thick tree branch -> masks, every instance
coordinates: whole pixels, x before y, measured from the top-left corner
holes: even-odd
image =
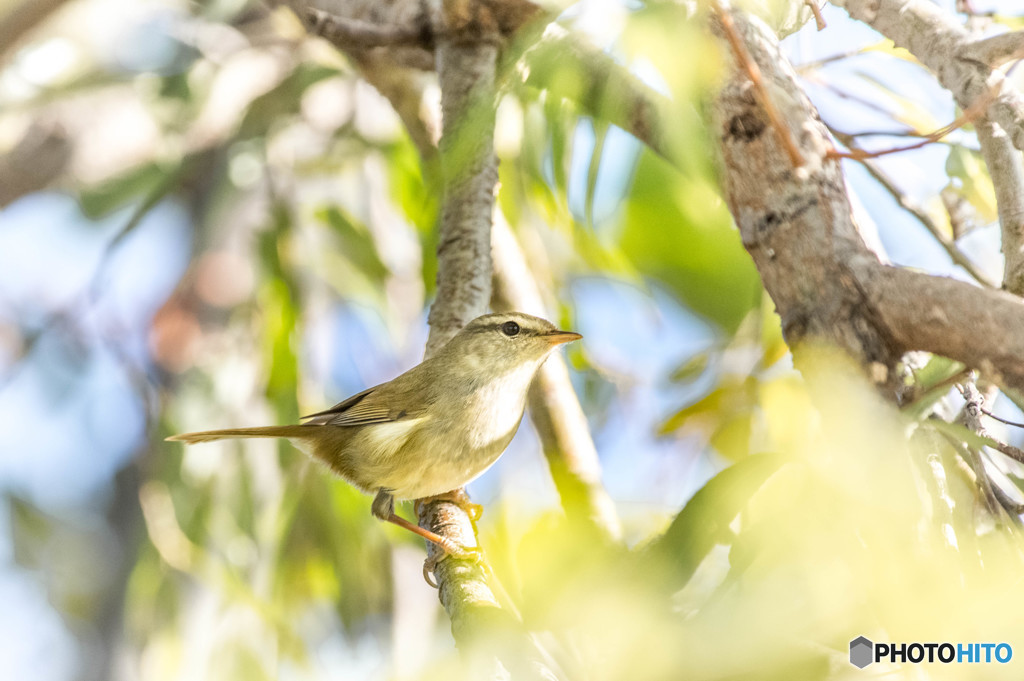
[[[788,155],[769,128],[768,121],[744,73],[738,73],[726,84],[711,108],[725,166],[724,179],[727,199],[744,241],[780,314],[788,342],[796,346],[805,338],[822,339],[844,349],[867,367],[876,362],[889,367],[906,350],[927,350],[962,361],[1016,386],[1024,385],[1024,301],[1001,291],[986,291],[958,281],[885,266],[870,253],[856,233],[839,164],[824,157],[829,145],[826,131],[799,86],[794,72],[779,52],[775,36],[759,21],[738,13],[733,16],[748,47],[777,96],[785,118],[810,162],[799,173],[793,172]]]
[[[1019,154],[1024,148],[1024,97],[1006,82],[1003,74],[993,71],[990,61],[1019,56],[1016,51],[1006,54],[1014,39],[1008,38],[997,42],[973,41],[968,33],[952,16],[925,0],[832,0],[835,5],[845,8],[852,18],[865,22],[890,39],[898,46],[904,47],[935,74],[940,83],[951,92],[961,108],[966,109],[988,93],[992,84],[1001,88],[989,105],[986,116],[977,123],[979,141],[995,188],[1002,231],[1003,251],[1006,262],[1003,281],[1004,288],[1019,295],[1024,294],[1024,165]]]
[[[572,521],[583,521],[593,525],[609,538],[619,539],[621,529],[614,505],[601,481],[601,467],[586,419],[572,386],[566,364],[560,356],[554,355],[547,360],[531,387],[528,400],[531,418],[538,433],[567,517]],[[497,211],[493,227],[492,244],[495,272],[494,305],[496,309],[517,310],[549,318],[539,286],[514,235],[501,214]]]

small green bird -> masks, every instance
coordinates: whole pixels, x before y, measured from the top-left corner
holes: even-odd
[[[464,486],[487,470],[499,457],[514,436],[524,412],[528,388],[543,362],[558,345],[582,338],[580,334],[560,330],[546,320],[518,312],[488,314],[472,320],[433,356],[392,380],[359,393],[322,412],[307,416],[304,424],[203,431],[172,436],[166,439],[193,444],[229,438],[284,437],[361,490],[377,494],[370,509],[375,517],[397,524],[438,544],[451,554],[462,550],[443,537],[408,522],[394,513],[394,500],[436,496]]]

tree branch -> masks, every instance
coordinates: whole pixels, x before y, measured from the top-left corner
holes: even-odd
[[[391,25],[384,25],[337,16],[311,7],[306,10],[309,31],[324,38],[343,49],[363,49],[403,45],[417,45],[428,49],[432,47],[432,36],[424,17],[415,23]]]
[[[962,109],[967,109],[987,93],[992,83],[1000,88],[999,94],[990,103],[985,117],[977,123],[979,142],[995,188],[1002,234],[1005,263],[1003,287],[1019,295],[1024,294],[1024,166],[1019,153],[1024,149],[1024,97],[1005,81],[1004,75],[992,69],[991,61],[1019,56],[1020,43],[1007,55],[1014,39],[1006,38],[996,42],[972,41],[966,30],[952,17],[936,6],[923,0],[832,0],[836,5],[845,8],[852,18],[865,22],[900,46],[904,47],[933,72],[941,84],[952,93]]]
[[[622,533],[614,505],[601,481],[601,467],[585,416],[576,397],[565,362],[560,356],[554,355],[547,360],[531,387],[528,400],[531,418],[537,431],[565,512],[570,521],[583,521],[596,527],[609,538],[618,539]],[[492,237],[492,251],[495,268],[495,309],[517,310],[549,318],[539,286],[515,237],[500,211],[496,211]]]
[[[55,11],[68,2],[68,0],[24,0],[12,9],[8,10],[0,23],[0,58],[5,57],[10,48],[16,46],[21,37],[42,22]]]
[[[1021,58],[1024,53],[1024,31],[1012,31],[976,40],[965,46],[960,54],[961,58],[969,59],[996,68],[1010,61]]]
[[[839,164],[824,157],[829,144],[826,132],[769,29],[758,20],[736,12],[735,21],[776,98],[808,161],[803,173],[793,173],[788,155],[769,128],[767,118],[744,73],[736,72],[711,106],[725,167],[724,180],[727,199],[744,241],[780,314],[787,340],[793,346],[810,337],[840,346],[866,367],[878,362],[888,367],[907,350],[925,350],[956,359],[1018,387],[1024,383],[1024,301],[1005,292],[983,290],[961,282],[882,265],[867,249],[855,230]]]

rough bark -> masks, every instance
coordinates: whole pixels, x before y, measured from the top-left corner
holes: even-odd
[[[735,22],[769,85],[808,163],[797,171],[774,134],[745,74],[737,70],[712,105],[715,129],[722,153],[726,196],[741,235],[781,316],[787,340],[793,347],[811,338],[837,345],[870,369],[877,362],[888,369],[907,350],[925,350],[957,359],[1015,387],[1024,386],[1024,339],[1024,302],[1004,292],[983,290],[953,279],[931,276],[881,264],[865,246],[856,231],[838,162],[824,157],[829,145],[827,134],[770,30],[757,20],[737,12]]]
[[[714,135],[718,138],[724,167],[723,180],[727,201],[741,234],[743,244],[755,261],[763,282],[778,309],[787,341],[792,347],[809,338],[841,347],[864,365],[878,363],[890,368],[899,358],[903,350],[888,338],[851,268],[859,262],[879,264],[857,233],[840,165],[824,156],[831,146],[827,132],[798,83],[796,75],[780,51],[774,37],[764,24],[737,12],[735,24],[775,98],[784,125],[788,125],[806,163],[797,171],[769,120],[744,70],[738,69],[721,90],[712,105]]]

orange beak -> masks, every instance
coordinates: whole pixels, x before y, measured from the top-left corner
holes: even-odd
[[[557,330],[546,334],[543,337],[546,341],[552,345],[558,345],[574,341],[582,338],[582,335],[574,332]]]

